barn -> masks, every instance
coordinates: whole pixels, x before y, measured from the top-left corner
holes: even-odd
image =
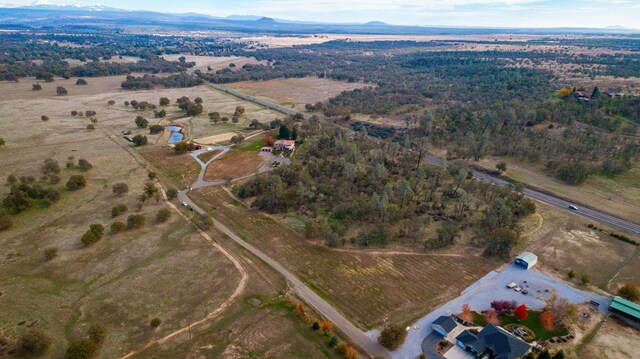
[[[533,267],[537,262],[538,261],[538,257],[534,254],[530,252],[524,252],[519,255],[515,258],[515,263],[522,266],[527,269],[529,269]]]
[[[640,305],[630,301],[618,296],[615,296],[610,306],[610,311],[628,318],[638,321],[640,321]]]

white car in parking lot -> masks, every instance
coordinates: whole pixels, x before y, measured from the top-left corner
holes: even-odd
[[[522,290],[522,288],[518,286],[517,286],[513,289],[517,292],[523,291]]]

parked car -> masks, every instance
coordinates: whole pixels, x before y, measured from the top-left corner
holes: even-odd
[[[512,289],[517,286],[516,283],[512,282],[508,284],[507,287],[507,288]]]
[[[190,207],[190,211],[194,211],[194,208],[192,207]]]
[[[571,210],[575,210],[574,211],[578,210],[578,207],[572,204],[567,207]]]
[[[522,290],[522,288],[518,286],[513,289],[517,292],[523,291]]]
[[[189,205],[184,201],[183,202],[182,200],[181,205],[186,207],[187,206]]]
[[[527,291],[526,289],[522,291],[523,296],[524,295],[527,295],[528,293],[528,289]]]

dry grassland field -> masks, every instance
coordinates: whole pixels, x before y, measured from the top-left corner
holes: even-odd
[[[518,181],[552,192],[561,197],[570,198],[577,203],[585,204],[591,207],[640,224],[640,166],[636,165],[629,171],[612,179],[600,176],[592,176],[581,186],[571,186],[544,174],[543,167],[517,162],[509,159],[499,158],[489,158],[481,161],[481,165],[488,168],[494,168],[498,162],[503,161],[507,162],[507,171],[503,174]]]
[[[309,103],[313,104],[319,101],[324,101],[339,94],[344,91],[348,91],[369,86],[369,84],[357,83],[351,83],[316,77],[309,77],[305,78],[300,78],[278,79],[263,81],[249,81],[233,83],[226,86],[249,94],[279,103],[285,106],[295,107],[298,111],[305,111],[304,106]]]
[[[311,330],[310,326],[294,316],[293,311],[282,305],[283,293],[286,287],[285,280],[261,262],[251,260],[251,255],[241,250],[229,239],[215,236],[216,240],[227,249],[232,251],[246,269],[249,277],[246,288],[238,299],[214,321],[208,327],[192,332],[192,339],[188,340],[188,336],[182,336],[169,344],[155,347],[133,358],[186,358],[190,359],[213,358],[332,358],[333,354],[328,349],[321,335]]]
[[[614,317],[608,319],[598,332],[593,340],[589,343],[581,354],[581,358],[594,358],[623,359],[636,358],[640,344],[640,329],[629,325]]]
[[[52,346],[47,353],[48,357],[61,358],[70,342],[83,338],[88,327],[97,322],[106,327],[106,341],[98,353],[98,358],[116,358],[144,346],[148,341],[160,338],[206,316],[229,298],[240,282],[240,274],[232,262],[198,234],[193,226],[173,212],[169,221],[159,224],[154,219],[159,209],[168,208],[163,200],[148,199],[139,211],[138,203],[149,171],[156,171],[167,186],[177,186],[196,177],[196,162],[188,155],[175,155],[170,148],[153,146],[163,135],[150,136],[147,129],[137,130],[132,120],[140,113],[154,123],[165,124],[181,115],[174,105],[168,107],[169,119],[154,119],[150,112],[139,112],[122,104],[133,99],[156,103],[161,95],[174,99],[183,95],[204,97],[205,105],[214,107],[216,99],[222,98],[229,107],[242,104],[206,87],[147,91],[122,91],[119,86],[124,77],[88,78],[89,86],[74,86],[75,79],[42,83],[44,90],[31,92],[31,81],[0,83],[0,129],[7,145],[0,150],[1,196],[10,191],[5,182],[6,175],[33,175],[36,183],[61,190],[61,200],[49,207],[39,204],[15,216],[13,228],[0,234],[0,334],[12,342],[29,327],[41,329],[52,337]],[[289,330],[267,335],[275,350],[283,350],[284,357],[296,358],[302,352],[316,353],[310,357],[324,357],[319,344],[300,332],[290,313],[275,306],[244,317],[232,330],[252,330],[255,322],[264,320],[265,331],[269,323]],[[108,226],[115,220],[126,221],[129,214],[143,214],[147,220],[142,228],[112,235]],[[40,181],[42,162],[49,157],[61,165],[60,183],[52,185]],[[80,238],[92,222],[105,226],[104,238],[89,247],[82,246]],[[137,150],[119,135],[126,130],[148,135],[150,144]],[[76,191],[67,191],[63,186],[73,174],[83,174],[87,180],[87,187]],[[98,120],[95,130],[88,130],[89,118],[71,116],[71,110],[96,111]],[[70,155],[75,162],[85,158],[94,166],[88,171],[64,168]],[[130,188],[128,194],[117,198],[110,188],[116,182],[126,182]],[[248,345],[243,337],[227,343],[232,353],[246,353],[236,347]],[[125,204],[129,211],[112,219],[111,208],[118,204]],[[49,248],[57,248],[57,257],[47,262],[43,252]],[[62,85],[68,89],[69,96],[55,96],[55,87]],[[155,316],[162,320],[161,326],[154,331],[149,324]],[[264,296],[275,296],[274,289],[269,289]],[[255,339],[255,348],[263,347],[263,343]],[[48,122],[41,121],[40,115],[50,116]],[[115,100],[117,105],[107,106],[108,100]],[[291,339],[297,344],[283,347]],[[231,316],[227,318],[222,327],[229,325]],[[144,165],[147,157],[154,165]]]
[[[524,41],[544,38],[544,35],[514,34],[462,35],[377,35],[355,34],[314,34],[316,35],[286,36],[261,36],[241,37],[240,41],[252,42],[269,47],[288,47],[298,45],[307,45],[318,44],[331,41],[344,40],[358,42],[389,41],[413,41],[422,42],[438,40],[454,40],[477,41]],[[576,36],[566,34],[566,38],[571,38]]]
[[[186,62],[195,62],[194,70],[198,69],[204,72],[208,72],[208,67],[211,67],[211,71],[215,72],[216,71],[224,68],[228,68],[230,64],[235,64],[237,68],[242,68],[243,65],[248,64],[256,65],[257,64],[266,64],[266,61],[259,61],[254,58],[234,56],[223,57],[215,56],[202,56],[178,54],[170,54],[161,56],[168,61],[179,61],[179,57],[184,57]]]
[[[408,323],[430,311],[440,304],[459,295],[460,291],[494,268],[498,264],[478,256],[434,255],[411,255],[371,253],[333,250],[323,245],[312,244],[281,222],[257,211],[248,209],[233,199],[222,189],[211,187],[192,192],[191,196],[204,210],[211,210],[214,216],[229,227],[237,234],[285,266],[337,307],[363,329],[370,329],[381,324],[384,318],[397,322]]]
[[[591,285],[607,290],[611,293],[615,293],[622,284],[630,282],[640,285],[640,278],[636,275],[615,275],[620,271],[625,272],[638,264],[640,251],[638,247],[611,237],[607,233],[610,229],[596,223],[599,228],[603,227],[603,231],[586,228],[587,220],[569,213],[538,203],[538,213],[542,216],[544,223],[539,230],[528,237],[529,241],[527,249],[538,255],[541,266],[541,270],[554,276],[570,282],[575,286],[581,287],[580,277],[585,274],[589,277]],[[612,278],[625,279],[624,283],[612,283]],[[568,273],[572,269],[576,274],[574,279],[568,278]]]
[[[231,150],[209,165],[206,170],[204,180],[213,182],[216,181],[221,181],[227,178],[238,178],[250,174],[258,169],[266,160],[255,151],[239,151]]]
[[[200,165],[188,154],[176,154],[172,147],[160,146],[148,147],[139,150],[146,160],[150,162],[153,166],[155,171],[159,172],[167,182],[178,188],[185,188],[193,183],[197,178],[200,171]]]
[[[115,90],[100,94],[72,95],[61,98],[41,93],[28,95],[26,99],[4,100],[0,109],[1,127],[7,146],[0,151],[0,169],[3,179],[0,191],[4,195],[10,188],[3,183],[7,174],[33,175],[39,183],[41,164],[50,157],[61,164],[61,182],[52,186],[62,192],[61,200],[47,208],[39,205],[15,216],[14,228],[0,234],[0,331],[12,339],[28,325],[42,330],[52,337],[51,357],[61,357],[69,342],[82,338],[90,324],[101,322],[106,327],[107,339],[98,356],[102,358],[118,357],[145,344],[149,340],[163,336],[205,316],[228,298],[238,284],[239,274],[230,261],[215,249],[174,213],[168,222],[159,225],[154,219],[156,212],[166,206],[162,200],[149,199],[138,212],[138,198],[147,179],[147,170],[128,143],[113,134],[129,126],[135,114],[122,107],[107,108],[106,99],[143,98],[145,94],[120,92]],[[146,217],[146,224],[141,228],[113,235],[108,228],[112,222],[111,207],[117,204],[125,204],[130,210],[116,219],[124,222],[129,214],[140,213]],[[86,249],[79,240],[91,223],[100,223],[106,227],[104,238]],[[89,119],[70,117],[70,109],[95,110],[100,120],[95,131],[85,130]],[[87,179],[87,187],[76,191],[64,190],[64,183],[72,174],[83,174]],[[86,172],[64,168],[69,156],[90,161],[94,167]],[[113,196],[111,186],[117,182],[126,182],[130,192],[122,197]],[[45,262],[44,252],[45,248],[57,248],[59,257]],[[0,83],[1,94],[18,93],[14,84]],[[162,324],[156,331],[149,328],[149,321],[155,317],[162,319]],[[89,79],[96,86],[102,79],[104,88],[109,88],[113,78]],[[46,123],[39,119],[41,113],[51,117]]]

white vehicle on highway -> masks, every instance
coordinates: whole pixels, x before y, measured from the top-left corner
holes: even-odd
[[[578,207],[572,204],[571,204],[567,207],[571,210],[578,210]]]

